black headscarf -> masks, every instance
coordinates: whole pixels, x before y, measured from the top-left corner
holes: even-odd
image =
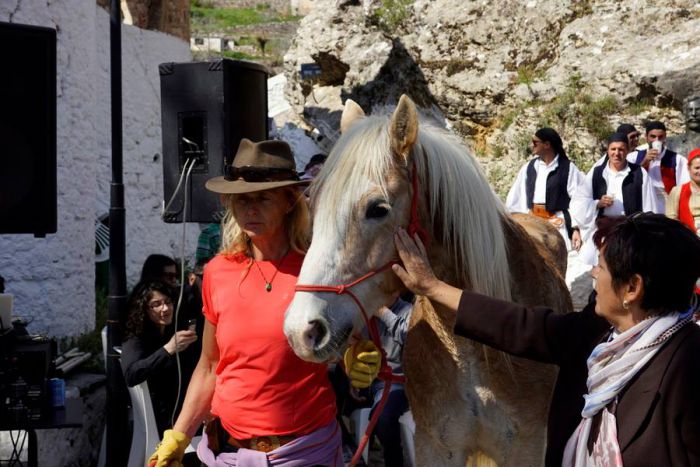
[[[567,157],[563,147],[563,143],[561,138],[557,132],[551,128],[545,127],[536,131],[535,136],[541,140],[549,142],[551,144],[555,154],[565,158]]]
[[[629,147],[629,143],[628,138],[626,133],[620,132],[616,132],[611,135],[608,139],[608,141],[607,145],[609,146],[611,143],[616,142],[624,142]]]

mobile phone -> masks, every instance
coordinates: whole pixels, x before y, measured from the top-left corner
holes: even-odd
[[[196,331],[196,323],[197,323],[196,319],[190,319],[188,322],[188,329],[191,331]]]

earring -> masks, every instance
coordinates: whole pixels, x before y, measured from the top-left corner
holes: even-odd
[[[623,300],[622,305],[623,309],[628,310],[630,305],[628,301],[627,300]]]

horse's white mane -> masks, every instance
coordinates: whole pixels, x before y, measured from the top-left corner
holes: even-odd
[[[473,290],[496,298],[511,299],[510,278],[505,239],[501,219],[505,209],[492,190],[476,161],[457,138],[443,130],[421,123],[413,153],[422,187],[429,187],[429,209],[434,222],[442,226],[442,238],[437,240],[447,248],[447,254],[462,261],[456,261],[457,273],[464,281],[471,284]],[[333,222],[333,219],[348,218],[350,206],[349,197],[365,191],[371,186],[377,186],[387,194],[387,176],[395,163],[390,147],[388,126],[389,118],[385,116],[369,116],[357,121],[340,139],[333,149],[315,185],[323,188],[325,212],[318,212],[323,222]]]

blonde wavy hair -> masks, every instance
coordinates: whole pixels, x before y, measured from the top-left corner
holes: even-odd
[[[302,255],[306,254],[310,243],[310,216],[308,207],[301,190],[296,185],[272,189],[276,190],[282,190],[292,205],[291,210],[285,215],[284,226],[292,249]],[[236,195],[230,194],[224,196],[224,203],[226,211],[222,221],[220,253],[229,256],[242,253],[252,258],[251,240],[239,226],[234,215],[234,203]]]

